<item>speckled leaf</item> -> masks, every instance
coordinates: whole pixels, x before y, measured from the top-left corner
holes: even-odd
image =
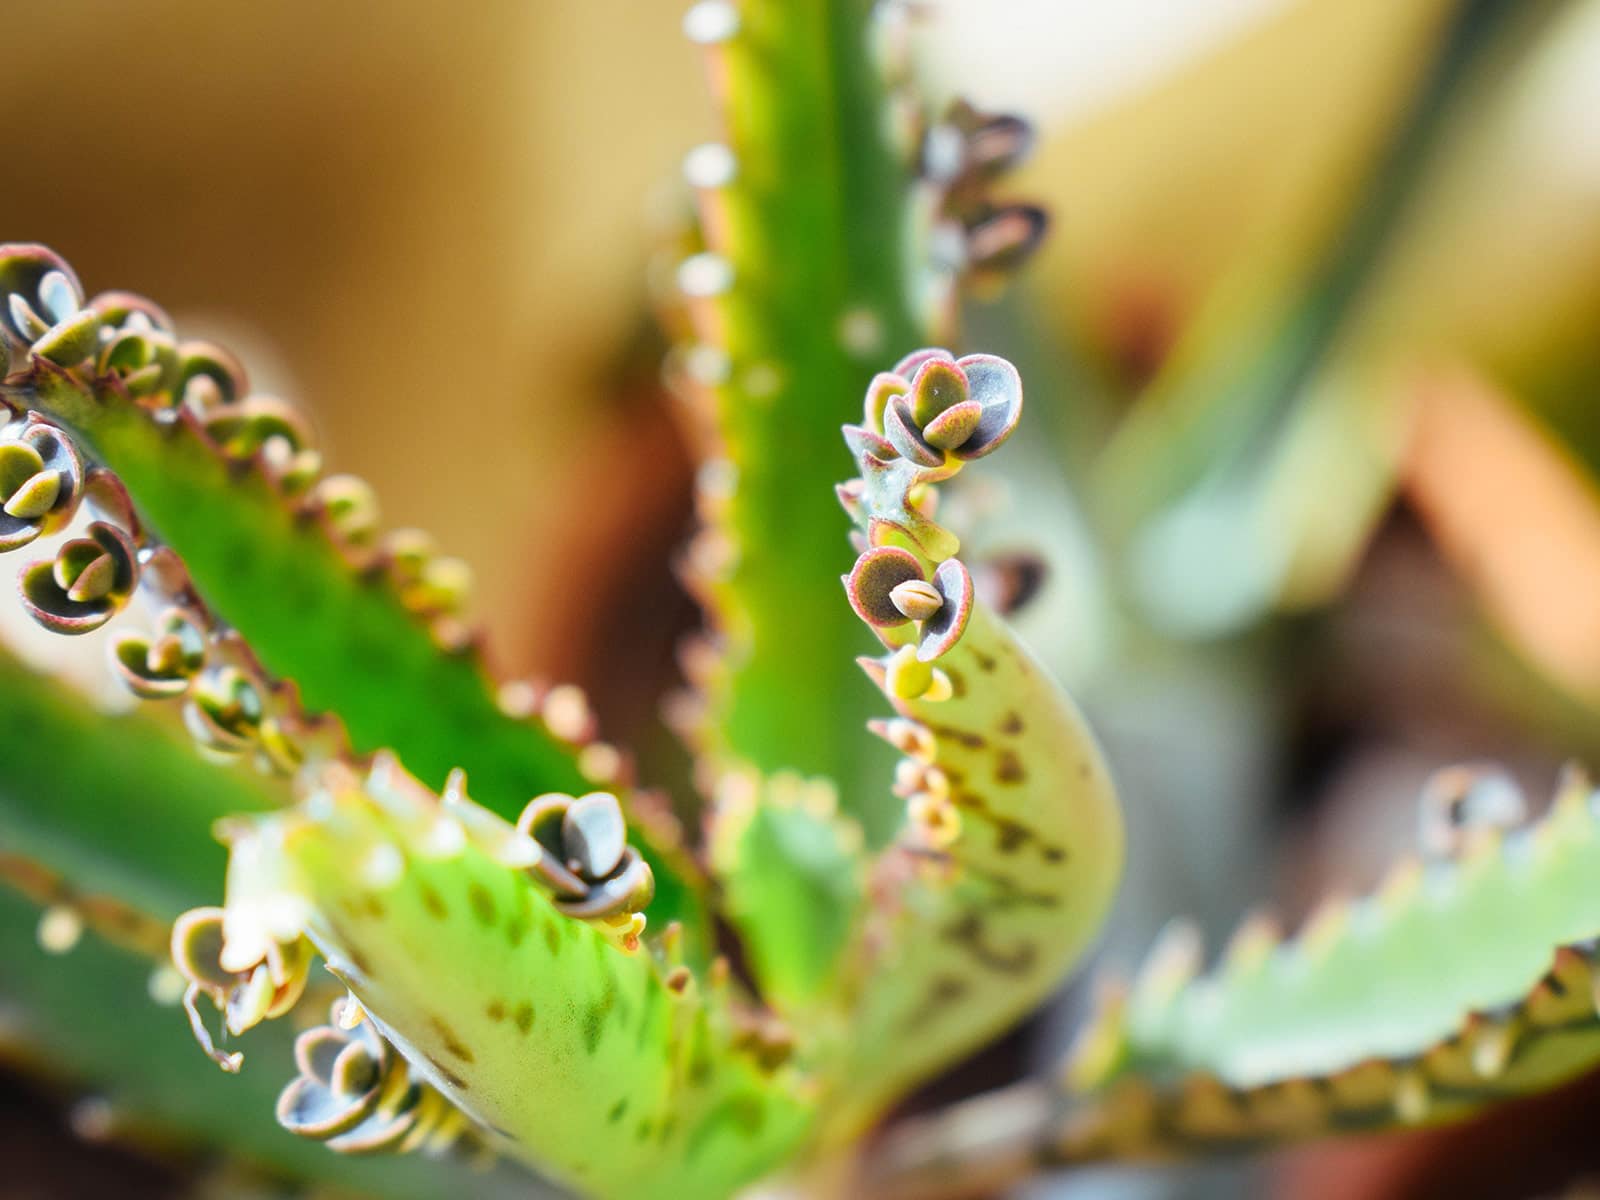
[[[186,409],[160,421],[107,384],[90,389],[75,376],[36,363],[32,404],[75,432],[125,483],[146,523],[179,552],[207,603],[244,634],[269,671],[297,682],[307,707],[339,714],[358,749],[395,748],[436,788],[457,767],[467,768],[481,802],[512,816],[533,796],[546,791],[585,791],[590,785],[577,744],[588,737],[574,720],[566,742],[542,722],[505,711],[475,651],[441,649],[430,626],[402,604],[400,594],[377,576],[356,572],[324,523],[300,514],[256,459],[229,462]],[[680,854],[661,848],[652,855],[662,919],[680,919],[695,951],[708,945],[691,867]]]
[[[1099,1006],[1054,1082],[1032,1081],[967,1101],[896,1131],[873,1166],[873,1194],[902,1200],[974,1195],[1054,1168],[1103,1160],[1236,1152],[1306,1138],[1425,1125],[1458,1119],[1493,1103],[1551,1088],[1599,1064],[1600,907],[1592,883],[1600,863],[1600,797],[1586,779],[1570,771],[1549,814],[1536,825],[1505,832],[1501,825],[1521,804],[1506,805],[1497,781],[1473,795],[1453,787],[1469,772],[1441,772],[1454,798],[1491,804],[1455,803],[1444,839],[1425,811],[1424,841],[1435,857],[1397,863],[1375,894],[1359,901],[1329,900],[1313,912],[1294,941],[1283,941],[1274,921],[1259,915],[1242,923],[1214,968],[1202,976],[1199,932],[1186,922],[1170,925],[1131,985],[1102,985]]]
[[[405,1054],[414,1071],[513,1149],[585,1193],[615,1197],[721,1196],[774,1166],[793,1150],[810,1117],[790,1071],[770,1071],[736,1046],[732,1018],[716,993],[707,997],[685,972],[669,975],[648,954],[623,952],[596,924],[562,916],[526,874],[507,863],[528,861],[510,826],[478,809],[461,839],[435,837],[440,811],[410,787],[362,790],[353,774],[335,773],[297,809],[234,828],[228,892],[229,939],[287,935],[302,927],[387,1038]]]
[[[931,465],[916,457],[880,458],[869,442],[847,435],[863,475],[840,489],[865,547],[844,582],[849,602],[882,640],[888,653],[861,663],[900,714],[874,728],[903,755],[893,780],[908,817],[898,839],[874,864],[868,888],[870,904],[844,968],[841,991],[850,1032],[842,1055],[854,1087],[829,1118],[847,1129],[870,1118],[895,1095],[1013,1024],[1044,1000],[1088,949],[1106,915],[1121,871],[1123,834],[1120,813],[1103,758],[1079,711],[1003,623],[974,599],[971,575],[954,554],[960,542],[930,517],[936,486],[1000,446],[1016,427],[1024,404],[1021,381],[1011,364],[987,354],[955,358],[942,350],[922,350],[904,357],[889,375],[925,399],[915,411],[896,397],[887,408],[907,423],[907,437],[925,444],[927,426],[974,398],[985,411],[972,443],[946,451]],[[868,393],[867,420],[872,420],[884,376]]]
[[[1296,940],[1280,943],[1269,924],[1247,921],[1213,971],[1198,978],[1199,946],[1177,935],[1159,946],[1130,992],[1113,994],[1081,1041],[1070,1076],[1086,1098],[1057,1145],[1067,1157],[1229,1147],[1321,1133],[1445,1121],[1507,1096],[1547,1089],[1600,1063],[1596,981],[1600,979],[1600,900],[1592,883],[1600,871],[1600,797],[1585,780],[1571,777],[1545,820],[1509,833],[1477,829],[1451,858],[1401,862],[1372,897],[1354,902],[1330,901],[1311,915]]]
[[[1114,792],[1101,755],[1077,708],[996,617],[977,604],[961,642],[937,663],[954,688],[948,700],[897,700],[900,717],[879,728],[905,754],[900,779],[912,812],[911,826],[877,864],[872,890],[876,910],[861,932],[845,987],[851,995],[850,1103],[862,1114],[1001,1032],[1043,1002],[1091,945],[1108,911],[1122,866],[1122,827]]]

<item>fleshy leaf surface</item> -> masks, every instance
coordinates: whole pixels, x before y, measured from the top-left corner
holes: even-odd
[[[765,780],[753,772],[728,772],[719,785],[710,837],[711,862],[722,889],[722,912],[742,936],[751,971],[764,998],[792,1021],[803,1022],[809,1013],[827,1005],[830,989],[837,984],[840,958],[861,915],[865,869],[864,838],[859,824],[838,812],[837,794],[830,782],[781,773]]]
[[[334,769],[295,810],[253,820],[232,829],[226,929],[228,943],[244,948],[306,934],[384,1037],[406,1057],[411,1068],[507,1148],[582,1192],[599,1196],[723,1195],[778,1165],[804,1137],[811,1115],[795,1072],[760,1061],[720,988],[705,989],[687,968],[667,968],[645,952],[626,952],[604,923],[566,917],[524,871],[537,870],[540,848],[499,817],[459,802],[448,810],[390,764],[365,778]]]
[[[875,443],[873,426],[845,430],[863,475],[839,489],[860,530],[861,555],[844,582],[851,605],[874,626],[888,653],[862,663],[900,715],[874,728],[902,754],[894,789],[906,802],[906,822],[897,840],[873,863],[868,906],[842,976],[849,1068],[856,1085],[838,1118],[846,1128],[904,1089],[1008,1027],[1043,1001],[1088,949],[1107,913],[1122,867],[1123,833],[1120,812],[1103,757],[1081,714],[1040,664],[975,596],[955,535],[932,520],[935,489],[972,459],[990,453],[1016,429],[1023,391],[1015,368],[996,357],[927,350],[908,355],[873,390],[937,399],[899,412],[920,452],[910,457]],[[968,401],[979,401],[985,414],[968,443],[941,449],[927,461],[927,428]],[[866,419],[880,419],[870,391]]]
[[[1496,1100],[1552,1087],[1600,1061],[1600,1018],[1595,1014],[1600,908],[1588,883],[1600,868],[1600,793],[1575,773],[1565,781],[1554,807],[1538,824],[1508,832],[1487,828],[1471,831],[1454,854],[1399,863],[1376,894],[1357,901],[1331,900],[1311,915],[1296,939],[1279,943],[1269,925],[1247,922],[1213,971],[1197,977],[1199,943],[1182,953],[1155,951],[1130,993],[1113,997],[1084,1036],[1070,1078],[1097,1098],[1073,1121],[1070,1143],[1087,1156],[1099,1140],[1158,1148],[1167,1139],[1195,1148],[1452,1119]],[[1315,1098],[1289,1123],[1282,1097],[1289,1092]]]
[[[1508,806],[1502,781],[1477,770],[1453,769],[1436,776],[1426,801],[1443,781],[1453,812],[1443,831],[1425,809],[1425,857],[1399,861],[1375,893],[1361,900],[1326,900],[1289,941],[1265,915],[1247,919],[1206,974],[1198,930],[1180,921],[1168,927],[1131,985],[1108,984],[1057,1080],[1032,1081],[968,1101],[893,1134],[874,1167],[875,1189],[890,1197],[965,1196],[1052,1169],[1105,1160],[1168,1160],[1187,1155],[1230,1153],[1341,1133],[1368,1133],[1454,1121],[1515,1097],[1549,1090],[1600,1064],[1600,910],[1590,884],[1600,866],[1600,793],[1577,771],[1569,771],[1548,814],[1531,826],[1520,826],[1520,795]]]

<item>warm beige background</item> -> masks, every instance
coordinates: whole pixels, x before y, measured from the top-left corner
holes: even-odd
[[[664,420],[637,418],[656,398],[616,385],[615,364],[642,324],[648,230],[684,150],[714,130],[696,56],[678,30],[688,0],[282,0],[271,5],[180,0],[56,0],[0,9],[7,61],[0,96],[8,121],[7,169],[0,178],[0,239],[48,240],[78,264],[88,288],[131,287],[161,300],[190,332],[214,334],[243,352],[260,386],[295,398],[316,416],[332,469],[354,471],[379,485],[389,525],[420,524],[478,568],[482,610],[506,665],[572,671],[581,649],[562,648],[583,539],[612,546],[636,509],[660,520],[645,536],[669,545],[682,531],[662,500],[682,484]],[[1007,191],[1047,202],[1058,218],[1033,280],[1038,311],[1102,364],[1150,366],[1219,293],[1297,269],[1338,218],[1449,6],[1436,0],[951,0],[924,26],[934,89],[1017,105],[1047,127],[1037,163]],[[1378,314],[1407,344],[1482,349],[1558,416],[1591,393],[1572,380],[1589,367],[1600,292],[1600,143],[1592,136],[1600,3],[1584,0],[1521,86],[1458,154],[1437,202],[1409,233]]]
[[[59,0],[9,8],[0,23],[9,48],[0,97],[10,121],[8,170],[0,190],[0,239],[46,240],[76,263],[89,290],[125,286],[159,299],[189,332],[214,335],[242,352],[260,388],[290,396],[315,415],[331,467],[364,475],[379,486],[388,524],[421,524],[478,568],[479,597],[503,659],[517,666],[572,668],[571,660],[531,631],[550,628],[571,594],[565,563],[587,520],[617,524],[635,498],[610,494],[649,463],[618,464],[617,392],[607,373],[641,318],[650,211],[686,148],[713,132],[697,59],[678,29],[689,0],[284,0],[266,5],[184,0]],[[1032,187],[1081,190],[1082,217],[1059,226],[1056,252],[1081,267],[1088,246],[1127,246],[1099,235],[1121,207],[1100,200],[1129,182],[1127,171],[1093,165],[1096,156],[1127,162],[1093,132],[1127,87],[1284,1],[1220,0],[1174,10],[1173,0],[1137,0],[1108,14],[1099,3],[966,0],[924,24],[940,90],[973,85],[1053,121],[1083,119],[1084,96],[1060,84],[1092,81],[1089,132],[1065,141]],[[1139,236],[1146,205],[1136,195],[1118,224]]]
[[[213,332],[243,353],[259,387],[282,391],[314,412],[332,467],[365,475],[380,486],[388,523],[423,525],[479,568],[481,607],[513,657],[534,653],[518,631],[538,621],[538,550],[575,511],[557,495],[572,486],[598,486],[599,465],[585,460],[606,395],[599,381],[641,310],[648,196],[709,124],[696,60],[678,34],[682,5],[625,0],[522,0],[215,3],[210,0],[69,0],[9,8],[0,23],[7,46],[0,96],[10,129],[0,200],[0,240],[46,240],[74,261],[90,290],[126,286],[158,298],[187,330]]]

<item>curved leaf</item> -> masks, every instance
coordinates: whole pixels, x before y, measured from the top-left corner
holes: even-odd
[[[878,633],[889,653],[862,663],[901,715],[874,728],[904,755],[894,778],[909,817],[896,843],[874,864],[869,909],[847,960],[842,991],[849,1029],[844,1057],[855,1085],[835,1118],[847,1129],[904,1089],[1016,1022],[1043,1001],[1087,950],[1106,916],[1122,867],[1123,823],[1104,760],[1079,711],[999,619],[977,602],[954,535],[933,521],[937,486],[1009,437],[1022,412],[1022,382],[1013,367],[997,357],[925,350],[909,356],[873,386],[894,395],[881,417],[869,394],[866,426],[845,428],[862,474],[839,489],[859,528],[860,557],[844,584],[852,606]],[[975,454],[958,447],[903,456],[892,441],[923,449],[943,414],[972,401],[983,406],[976,437],[990,431]],[[898,417],[907,432],[885,440],[880,431]]]

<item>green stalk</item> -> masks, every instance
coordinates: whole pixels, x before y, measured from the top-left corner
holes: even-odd
[[[825,498],[850,471],[837,428],[856,418],[875,362],[890,361],[920,344],[925,335],[913,310],[908,207],[909,168],[891,144],[886,91],[871,46],[873,5],[863,0],[832,0],[803,4],[761,0],[739,6],[736,31],[707,50],[721,101],[722,138],[735,163],[731,181],[705,189],[710,249],[731,267],[731,287],[700,300],[702,340],[726,356],[720,383],[713,380],[714,418],[735,483],[714,525],[734,546],[731,563],[705,580],[726,645],[722,673],[712,688],[717,749],[766,773],[785,768],[838,780],[847,809],[880,841],[892,827],[892,812],[876,802],[890,760],[856,734],[873,709],[873,694],[850,663],[871,644],[838,601],[835,580],[845,566],[847,522]]]

